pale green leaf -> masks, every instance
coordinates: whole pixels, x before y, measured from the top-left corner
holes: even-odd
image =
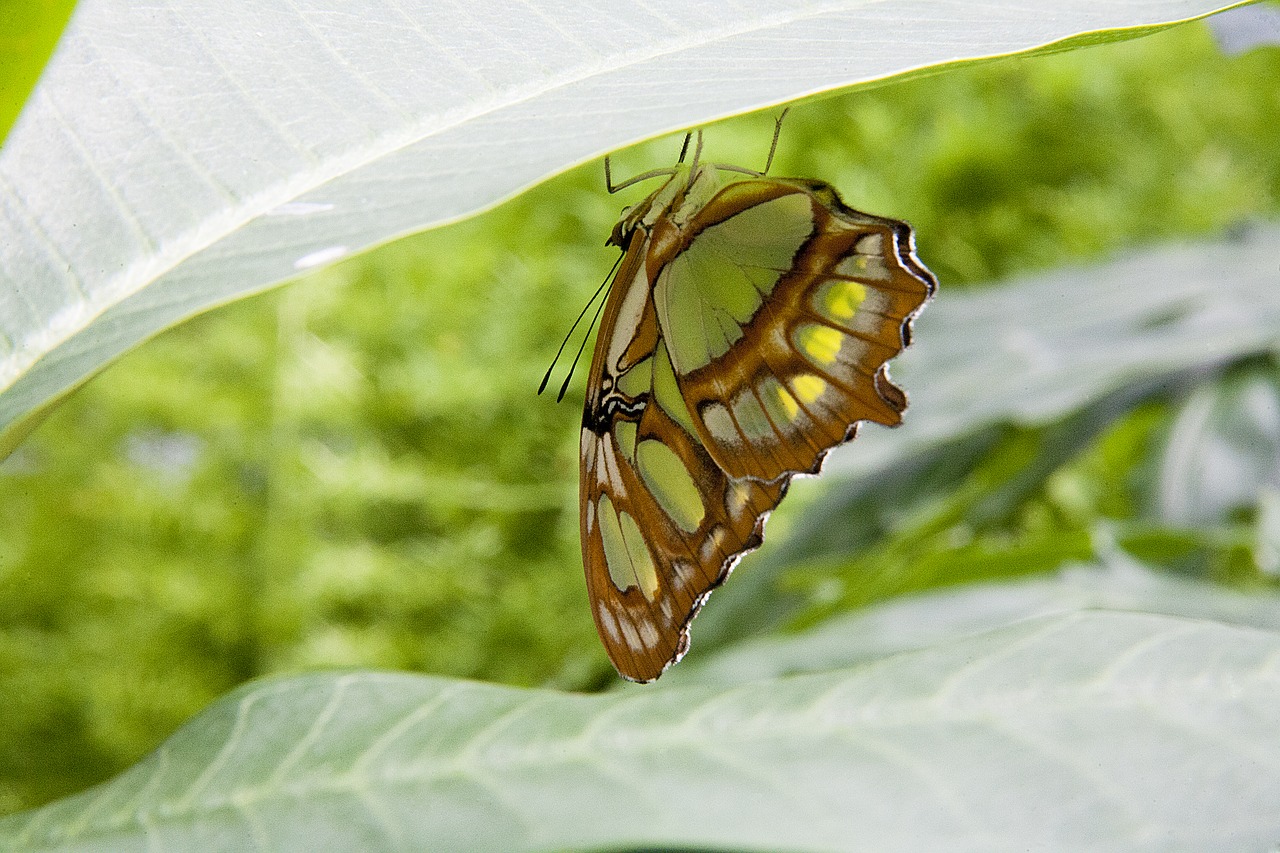
[[[1068,0],[1046,10],[1026,3],[925,0],[902,4],[803,0],[747,5],[729,3],[563,4],[552,10],[533,3],[370,3],[348,8],[325,3],[86,0],[23,119],[0,154],[0,390],[0,450],[10,447],[35,413],[123,351],[181,319],[416,229],[464,217],[564,168],[640,138],[843,86],[997,55],[1128,38],[1227,6],[1220,0]]]
[[[1181,405],[1162,454],[1157,492],[1159,517],[1167,523],[1186,526],[1226,522],[1232,512],[1256,504],[1263,489],[1280,489],[1280,377],[1271,365],[1253,365],[1217,383],[1203,385]]]
[[[1085,610],[1129,611],[1207,620],[1280,632],[1280,596],[1263,593],[1247,594],[1208,583],[1156,573],[1114,549],[1103,565],[1076,565],[1056,573],[1001,583],[945,588],[879,604],[830,619],[814,627],[792,635],[772,635],[741,641],[717,654],[693,655],[662,677],[665,684],[736,684],[748,681],[843,668],[905,652],[946,645],[963,637],[994,629],[1024,619]]]
[[[110,783],[40,810],[0,821],[0,844],[30,850],[395,850],[544,851],[653,847],[825,851],[1201,851],[1261,851],[1280,834],[1280,738],[1280,634],[1213,623],[1135,614],[1083,613],[1037,619],[856,668],[737,687],[636,688],[601,696],[576,696],[419,677],[369,674],[307,676],[252,685],[213,705],[143,762]]]

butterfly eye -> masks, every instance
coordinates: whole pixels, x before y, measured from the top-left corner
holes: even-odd
[[[606,245],[618,246],[625,252],[628,248],[635,229],[634,223],[629,220],[628,214],[631,208],[626,208],[621,217],[615,225],[610,236],[606,241]]]

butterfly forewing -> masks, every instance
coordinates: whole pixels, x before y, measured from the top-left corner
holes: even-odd
[[[754,178],[719,188],[713,168],[703,166],[693,173],[679,172],[614,234],[627,249],[604,312],[592,364],[583,422],[581,484],[583,552],[593,617],[618,672],[635,681],[651,681],[686,651],[689,620],[742,554],[760,544],[765,518],[783,497],[791,475],[817,472],[828,449],[852,437],[858,420],[897,424],[907,399],[888,379],[884,364],[908,342],[910,320],[933,291],[934,279],[913,257],[909,227],[845,208],[829,185],[812,181]]]

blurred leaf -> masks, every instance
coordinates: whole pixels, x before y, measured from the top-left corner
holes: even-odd
[[[812,506],[805,507],[784,540],[751,558],[747,569],[715,596],[715,604],[697,617],[698,648],[714,647],[767,631],[791,619],[807,603],[807,620],[941,582],[955,583],[994,577],[1052,569],[1069,560],[1088,558],[1076,542],[1060,535],[1015,547],[1004,541],[998,552],[969,541],[972,547],[935,549],[934,538],[946,537],[957,524],[970,531],[1004,517],[1033,493],[1065,462],[1096,440],[1099,434],[1148,390],[1141,386],[1120,391],[1048,427],[1011,434],[992,428],[927,449],[889,470],[852,481],[837,479]],[[850,559],[874,545],[881,544],[876,566],[850,565]],[[805,584],[823,589],[818,608],[794,589]],[[885,563],[900,560],[910,564],[910,578]],[[841,576],[856,578],[842,585]]]
[[[4,61],[0,65],[0,148],[37,82],[75,6],[75,0],[7,0],[0,4],[0,55]]]
[[[1259,496],[1256,529],[1257,541],[1255,547],[1256,560],[1260,571],[1274,578],[1280,575],[1280,489],[1264,487]]]
[[[1259,850],[1274,841],[1280,786],[1280,682],[1275,671],[1280,635],[1215,623],[1132,614],[1080,613],[1037,619],[858,668],[731,688],[643,688],[588,698],[418,677],[368,674],[310,676],[255,684],[216,703],[141,764],[112,782],[46,808],[0,821],[0,843],[29,850],[220,849],[314,850],[431,849],[535,851],[646,847],[824,850],[1146,851]]]
[[[1235,9],[1214,18],[1210,24],[1225,53],[1243,53],[1256,47],[1280,44],[1280,8],[1273,4],[1260,3]]]
[[[473,213],[557,171],[636,139],[846,85],[997,55],[1129,38],[1224,7],[1220,0],[1068,2],[1048,15],[1019,3],[923,2],[901,9],[849,0],[816,5],[800,0],[758,8],[677,3],[660,12],[644,6],[562,8],[553,18],[532,4],[372,6],[351,14],[272,0],[234,14],[212,1],[140,5],[112,0],[87,0],[23,125],[0,154],[0,267],[18,287],[0,293],[0,451],[11,450],[28,426],[21,423],[122,352],[179,320],[408,232]]]
[[[1270,362],[1248,364],[1218,382],[1201,385],[1179,410],[1162,455],[1154,514],[1164,522],[1176,525],[1205,525],[1223,522],[1233,513],[1254,505],[1262,488],[1280,488],[1280,371]]]
[[[1078,611],[1097,610],[1130,611],[1212,621],[1280,632],[1280,595],[1256,591],[1250,595],[1200,581],[1187,580],[1156,573],[1112,548],[1103,564],[1078,564],[1051,575],[942,589],[884,602],[827,620],[818,626],[793,634],[748,640],[715,654],[692,657],[663,676],[663,683],[732,685],[756,680],[846,668],[907,652],[944,647],[965,637],[1027,619]]]

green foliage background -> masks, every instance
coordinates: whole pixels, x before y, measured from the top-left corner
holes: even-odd
[[[0,85],[0,145],[4,141],[47,62],[75,6],[74,0],[4,0],[0,5]]]
[[[322,667],[400,668],[510,683],[588,689],[614,683],[585,604],[577,542],[576,453],[583,370],[562,405],[533,393],[566,329],[614,258],[601,244],[621,206],[646,190],[609,198],[597,162],[561,176],[476,219],[404,240],[277,291],[227,307],[172,330],[116,364],[71,398],[0,469],[0,716],[0,813],[18,810],[84,787],[129,765],[215,696],[254,676]],[[1137,41],[1033,59],[1003,61],[798,105],[787,119],[775,173],[824,177],[854,206],[913,222],[922,255],[948,291],[1172,239],[1213,235],[1253,218],[1275,218],[1280,205],[1280,49],[1224,58],[1202,24]],[[873,544],[799,543],[797,568],[780,576],[776,592],[796,602],[792,626],[909,590],[969,579],[1047,570],[1091,554],[1099,528],[1115,529],[1130,552],[1173,569],[1245,586],[1274,583],[1252,535],[1257,511],[1246,507],[1205,528],[1173,529],[1154,519],[1157,460],[1183,397],[1175,390],[1148,398],[1057,454],[1066,425],[1006,431],[979,451],[959,481],[909,500]],[[761,114],[710,128],[709,157],[751,165],[763,159],[772,117]],[[771,551],[822,496],[819,482],[797,491],[770,524]],[[615,173],[628,175],[670,161],[679,142],[668,138],[618,155]],[[1226,382],[1277,382],[1267,361],[1237,367]]]

